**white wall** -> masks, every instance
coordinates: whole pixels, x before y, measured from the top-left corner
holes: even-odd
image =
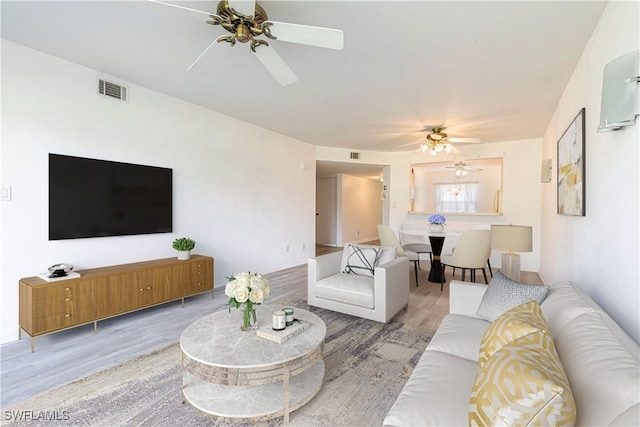
[[[613,317],[636,341],[640,341],[640,320],[639,227],[639,197],[640,123],[616,132],[596,133],[599,119],[603,68],[611,60],[640,47],[640,2],[609,2],[567,85],[544,135],[543,144],[544,157],[554,158],[554,184],[557,179],[557,142],[581,108],[586,107],[586,186],[586,217],[556,215],[556,184],[543,187],[542,200],[542,221],[543,229],[541,273],[548,282],[570,280],[577,283]]]
[[[2,39],[2,112],[1,185],[13,187],[13,200],[0,203],[2,223],[0,274],[2,342],[16,339],[18,328],[18,279],[40,273],[53,263],[66,262],[80,269],[176,256],[170,244],[176,237],[188,236],[198,241],[194,252],[215,257],[215,286],[222,287],[228,274],[249,270],[265,273],[302,263],[314,255],[315,229],[315,165],[314,147],[302,142],[138,86],[130,85],[130,102],[124,103],[95,95],[97,72],[15,44]],[[49,152],[174,168],[174,232],[169,234],[48,241],[48,156]],[[310,170],[300,170],[300,163],[314,165]],[[72,198],[69,203],[83,203]]]

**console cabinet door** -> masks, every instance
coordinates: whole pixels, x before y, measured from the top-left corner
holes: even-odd
[[[182,296],[188,295],[191,288],[191,262],[182,262],[173,266],[172,267],[172,285],[180,294]]]
[[[142,272],[142,299],[141,303],[145,306],[172,300],[179,299],[181,296],[180,288],[173,285],[173,270],[170,266],[146,270]]]
[[[98,286],[96,301],[97,318],[102,318],[133,310],[140,307],[140,302],[143,298],[142,283],[139,273],[125,273],[121,274],[114,274],[107,277],[105,281]]]

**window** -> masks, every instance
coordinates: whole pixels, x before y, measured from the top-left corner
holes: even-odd
[[[434,184],[435,212],[473,213],[478,211],[479,188],[479,184],[475,183],[448,183],[444,184]]]

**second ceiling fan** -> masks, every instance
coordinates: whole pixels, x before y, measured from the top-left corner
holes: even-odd
[[[264,36],[269,39],[339,50],[343,50],[343,30],[273,21],[269,20],[266,11],[254,0],[223,0],[218,3],[216,13],[198,10],[159,0],[149,0],[150,2],[206,15],[211,19],[205,23],[215,26],[219,26],[231,34],[220,36],[209,45],[195,60],[188,68],[187,72],[193,70],[205,55],[208,55],[214,46],[221,42],[226,42],[234,46],[236,42],[245,43],[250,43],[250,51],[283,87],[298,81],[296,75],[267,41],[257,37]]]
[[[468,172],[481,172],[483,169],[476,166],[468,164],[462,161],[458,161],[452,166],[446,166],[446,168],[455,169],[455,176],[457,177],[466,176]]]

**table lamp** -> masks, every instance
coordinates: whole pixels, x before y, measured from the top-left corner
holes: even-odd
[[[513,280],[520,281],[520,255],[513,252],[532,252],[532,227],[528,226],[506,225],[491,225],[491,248],[499,250],[507,251],[502,254],[502,265],[501,270],[504,275]]]

